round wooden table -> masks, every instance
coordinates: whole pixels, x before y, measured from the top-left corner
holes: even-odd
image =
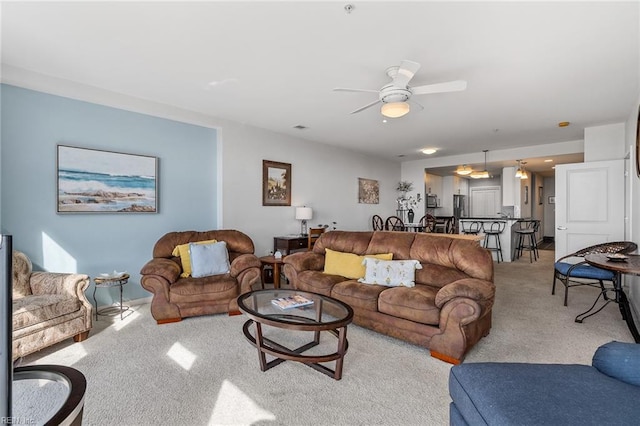
[[[585,256],[585,261],[592,266],[615,272],[613,283],[614,299],[607,297],[607,290],[603,290],[590,309],[576,317],[576,322],[581,322],[586,318],[597,313],[601,310],[610,302],[618,303],[623,320],[625,320],[630,331],[636,343],[640,343],[640,335],[634,322],[627,297],[622,288],[621,277],[622,274],[640,275],[640,255],[632,254],[624,255],[628,258],[623,261],[610,260],[607,254],[592,254]],[[604,305],[594,311],[596,305],[601,295],[605,301]]]
[[[279,289],[280,285],[281,265],[283,265],[283,258],[276,258],[272,255],[269,255],[258,258],[261,262],[262,266],[262,283],[264,288],[265,275],[264,272],[264,267],[268,265],[273,268],[273,278],[274,288]]]

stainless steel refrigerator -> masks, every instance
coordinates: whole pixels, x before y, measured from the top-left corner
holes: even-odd
[[[459,195],[455,194],[457,195],[453,195],[453,216],[457,219],[463,218],[468,216],[468,207],[467,205],[468,201],[468,197],[465,195]]]

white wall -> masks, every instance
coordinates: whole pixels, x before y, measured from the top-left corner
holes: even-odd
[[[625,123],[614,123],[616,124],[605,125],[585,128],[584,135],[585,139],[584,154],[584,162],[612,160],[624,158],[625,154]]]
[[[371,230],[371,217],[376,213],[385,218],[395,213],[397,193],[395,189],[400,177],[400,163],[383,160],[327,145],[309,142],[256,128],[228,123],[221,129],[223,148],[223,219],[224,227],[239,229],[253,237],[257,255],[266,255],[273,247],[273,237],[300,233],[300,222],[294,219],[295,206],[305,205],[313,209],[313,219],[308,222],[310,226],[336,221],[338,230]],[[292,164],[292,207],[262,206],[262,163],[265,159]],[[358,204],[358,177],[378,180],[380,187],[380,204]],[[414,182],[414,188],[421,187]]]

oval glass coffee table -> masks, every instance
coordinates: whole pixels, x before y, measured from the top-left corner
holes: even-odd
[[[266,289],[249,292],[238,297],[239,310],[251,318],[243,325],[243,331],[248,341],[258,349],[261,370],[265,371],[287,360],[301,362],[337,380],[341,380],[343,361],[348,348],[347,333],[347,326],[353,319],[353,309],[345,303],[328,296],[288,289]],[[293,331],[313,332],[313,340],[294,349],[287,348],[282,341],[287,339],[286,333],[273,333],[283,338],[280,344],[263,334],[270,328]],[[303,353],[320,344],[320,337],[323,330],[337,337],[337,351],[326,354],[312,354],[304,355]],[[274,305],[272,300],[297,296],[301,296],[313,302],[309,305],[284,309]],[[336,361],[334,370],[321,363]],[[268,362],[266,358],[267,353],[276,358]],[[253,327],[254,333],[250,332]]]

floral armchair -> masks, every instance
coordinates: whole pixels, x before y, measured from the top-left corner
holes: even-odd
[[[89,284],[89,277],[83,274],[67,273],[33,272],[31,260],[22,252],[12,251],[12,268],[13,272],[12,295],[13,313],[12,317],[13,339],[12,347],[14,360],[72,337],[77,343],[86,339],[92,326],[92,316],[93,308],[84,293]]]

